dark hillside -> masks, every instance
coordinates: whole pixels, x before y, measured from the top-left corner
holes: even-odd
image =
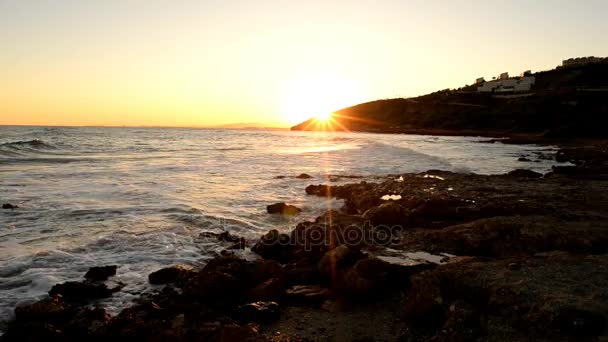
[[[467,133],[484,135],[501,134],[542,134],[548,137],[562,138],[579,137],[607,137],[608,133],[604,128],[607,122],[608,106],[608,62],[580,67],[562,68],[534,74],[537,82],[531,93],[502,96],[472,92],[444,90],[414,98],[381,100],[365,103],[337,111],[334,116],[334,129],[344,129],[354,131],[437,134],[463,134]],[[313,119],[295,126],[291,130],[313,130],[322,128]]]

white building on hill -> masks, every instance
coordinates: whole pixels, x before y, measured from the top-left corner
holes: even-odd
[[[526,76],[523,76],[510,78],[507,72],[501,74],[492,81],[477,83],[480,85],[477,89],[478,92],[485,93],[498,93],[502,94],[509,93],[522,93],[531,91],[532,87],[535,82],[535,77],[531,75],[531,71],[527,71],[521,74]]]

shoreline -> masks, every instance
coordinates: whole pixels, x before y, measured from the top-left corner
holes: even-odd
[[[608,155],[606,145],[562,145],[557,157],[575,165],[555,167],[551,174],[542,175],[531,171],[515,171],[505,175],[470,175],[439,171],[378,177],[378,183],[355,182],[343,185],[311,185],[306,188],[308,195],[343,199],[346,205],[339,211],[331,211],[310,222],[301,222],[288,234],[272,230],[256,241],[246,241],[229,233],[206,236],[225,244],[226,250],[199,270],[176,265],[151,274],[149,282],[167,287],[141,296],[137,303],[113,317],[94,305],[95,299],[110,296],[122,286],[111,282],[112,271],[80,281],[54,286],[48,298],[16,309],[16,317],[0,340],[89,338],[95,340],[119,338],[285,341],[316,340],[389,340],[404,339],[427,340],[512,340],[570,338],[588,338],[608,335],[607,269],[608,259]],[[250,262],[235,257],[232,250],[246,247],[261,257]],[[382,200],[383,195],[394,195],[395,200]]]

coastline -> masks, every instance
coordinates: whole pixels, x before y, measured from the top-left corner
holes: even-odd
[[[271,231],[255,242],[226,234],[206,236],[226,244],[226,250],[199,270],[175,266],[150,276],[150,282],[160,285],[157,292],[142,294],[139,303],[113,317],[90,303],[121,289],[104,275],[52,288],[48,299],[16,309],[16,317],[1,340],[42,339],[75,339],[142,338],[160,340],[261,340],[265,341],[422,339],[427,340],[511,340],[604,337],[607,332],[606,271],[608,244],[606,217],[608,210],[608,174],[606,144],[563,144],[558,157],[575,165],[555,168],[551,174],[542,175],[529,171],[516,171],[506,175],[486,176],[439,171],[383,176],[378,183],[353,183],[339,186],[311,185],[305,189],[309,195],[344,199],[344,208],[324,214],[312,222],[301,222],[292,232]],[[261,258],[250,262],[234,256],[233,250],[247,246]],[[401,196],[392,200],[381,200],[384,195]]]

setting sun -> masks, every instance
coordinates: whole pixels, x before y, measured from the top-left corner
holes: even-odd
[[[316,115],[316,118],[321,121],[326,121],[330,119],[332,117],[333,113],[331,112],[323,112],[325,113],[320,113]]]
[[[360,100],[361,94],[358,84],[332,71],[319,71],[314,73],[310,72],[294,78],[289,82],[285,89],[283,113],[290,124],[297,124],[314,117],[322,121],[326,121],[330,119],[334,111],[350,105]]]

